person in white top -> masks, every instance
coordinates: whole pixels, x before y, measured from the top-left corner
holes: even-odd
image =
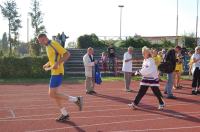
[[[151,55],[150,49],[145,46],[145,47],[142,48],[142,53],[144,57],[144,60],[142,65],[142,69],[136,72],[135,75],[141,75],[142,77],[142,79],[140,83],[140,88],[137,95],[134,100],[131,104],[128,104],[128,106],[134,109],[138,108],[137,107],[137,106],[142,98],[146,93],[150,86],[154,94],[157,98],[159,102],[159,106],[158,109],[163,109],[165,105],[164,102],[163,97],[160,91],[159,87],[159,83],[158,72],[157,67]]]
[[[128,51],[124,53],[123,59],[123,63],[122,70],[124,73],[125,88],[125,89],[127,92],[131,92],[132,90],[130,88],[131,79],[132,75],[132,63],[133,59],[132,57],[133,51],[133,47],[128,47]]]
[[[199,94],[200,93],[199,89],[200,83],[200,46],[198,46],[195,48],[195,52],[192,56],[191,58],[192,60],[192,64],[193,62],[192,67],[192,71],[191,69],[193,77],[192,82],[192,94],[195,95]]]

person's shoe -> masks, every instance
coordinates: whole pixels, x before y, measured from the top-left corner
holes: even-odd
[[[138,107],[133,103],[127,105],[130,107],[132,108],[130,109],[138,109]]]
[[[128,89],[126,89],[126,92],[132,92],[134,90]]]
[[[179,84],[178,89],[182,89],[184,87],[180,85]]]
[[[79,108],[80,111],[82,111],[83,103],[83,97],[82,96],[78,96],[77,99],[77,101],[75,103]]]
[[[177,97],[172,95],[171,96],[167,96],[168,99],[177,99]]]
[[[197,95],[197,91],[193,90],[192,91],[192,95]]]
[[[174,90],[178,89],[178,87],[174,86],[173,87]]]
[[[163,110],[165,106],[165,104],[161,104],[158,106],[158,110]]]
[[[56,121],[61,122],[65,122],[69,120],[69,115],[63,115],[63,114],[59,116],[56,120]]]
[[[98,94],[94,91],[90,91],[92,95],[93,94]]]
[[[200,90],[196,90],[198,91],[195,93],[200,94]]]
[[[86,94],[90,94],[91,96],[92,92],[91,91],[87,91]]]

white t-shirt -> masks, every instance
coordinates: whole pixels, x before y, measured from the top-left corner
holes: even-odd
[[[132,72],[132,60],[131,60],[127,62],[125,62],[125,60],[132,59],[132,54],[130,54],[127,52],[125,52],[123,58],[123,62],[122,71],[125,72]]]
[[[192,68],[192,72],[195,72],[193,71],[197,68],[195,67],[199,67],[200,69],[200,61],[199,61],[195,63],[193,63]],[[200,59],[200,54],[196,54],[196,53],[192,55],[191,57],[192,61],[195,57],[196,61],[198,59]]]

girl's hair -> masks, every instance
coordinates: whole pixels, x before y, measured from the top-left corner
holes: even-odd
[[[151,50],[146,46],[145,45],[142,49],[142,53],[145,53],[143,52],[147,51],[149,55],[147,56],[152,57],[151,54]]]
[[[192,50],[191,50],[187,53],[192,54],[195,52]]]
[[[198,51],[200,48],[200,46],[197,46],[195,49],[195,53],[197,53],[197,49]]]

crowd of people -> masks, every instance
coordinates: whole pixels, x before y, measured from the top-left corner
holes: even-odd
[[[133,100],[128,106],[134,109],[136,109],[142,98],[146,93],[149,87],[151,88],[154,94],[157,98],[159,103],[158,108],[161,110],[166,106],[161,92],[159,86],[160,77],[163,73],[159,72],[158,68],[162,61],[169,62],[172,68],[167,74],[167,81],[165,86],[164,93],[168,99],[178,99],[173,93],[173,89],[181,89],[180,76],[183,71],[184,63],[184,58],[181,47],[177,46],[174,48],[167,51],[165,50],[158,51],[155,49],[151,49],[145,46],[142,49],[143,61],[141,69],[134,71],[132,65],[135,58],[133,58],[134,48],[129,46],[127,50],[123,56],[123,64],[121,69],[124,74],[125,92],[131,92],[132,90],[130,86],[133,74],[142,76],[140,83],[140,87],[137,94]],[[47,50],[47,54],[49,61],[43,65],[44,70],[51,70],[51,75],[49,87],[49,96],[55,100],[57,105],[61,112],[61,116],[55,120],[62,122],[69,120],[69,114],[65,108],[62,103],[63,100],[67,100],[75,103],[79,108],[79,110],[82,110],[83,104],[83,96],[72,96],[63,94],[58,91],[60,86],[61,86],[64,73],[64,62],[68,60],[71,54],[56,40],[49,40],[45,34],[41,34],[37,37],[40,44],[45,46]],[[95,90],[95,65],[98,64],[98,61],[94,59],[94,49],[90,46],[83,57],[83,62],[85,70],[85,86],[86,94],[92,95],[97,94]],[[194,54],[192,51],[187,52],[190,56],[190,60],[188,64],[189,71],[192,75],[192,82],[191,86],[193,96],[200,93],[200,46],[196,46]],[[115,71],[116,63],[116,59],[115,48],[111,45],[108,49],[108,55],[104,52],[102,53],[101,60],[103,70],[107,70],[107,66],[112,66],[108,69]],[[110,64],[107,65],[107,59],[108,59]]]
[[[196,55],[198,51],[195,48],[195,53],[193,50],[187,51],[186,48],[182,48],[179,46],[176,47],[167,51],[166,49],[159,50],[152,48],[150,50],[151,55],[154,60],[157,67],[158,67],[161,62],[165,60],[171,62],[173,66],[173,70],[169,73],[165,74],[159,71],[158,77],[159,75],[159,80],[162,81],[161,77],[160,76],[167,75],[168,80],[167,83],[164,93],[168,95],[169,98],[177,98],[172,94],[171,89],[180,89],[184,86],[181,85],[180,79],[181,81],[181,76],[184,72],[184,74],[194,75],[194,68],[195,66],[199,64],[194,62],[196,61],[192,58],[198,58],[199,55]],[[130,92],[132,91],[129,87],[130,83],[130,79],[132,75],[133,71],[132,70],[132,63],[136,60],[132,57],[133,55],[133,47],[129,47],[127,52],[124,53],[123,60],[123,64],[122,69],[117,69],[117,60],[114,47],[111,45],[110,47],[109,45],[107,52],[102,52],[102,55],[100,59],[101,69],[104,72],[108,71],[112,71],[116,74],[117,70],[121,70],[124,74],[125,82],[125,90]],[[196,95],[200,92],[197,89],[192,91],[192,94]],[[193,79],[194,81],[194,76]]]

